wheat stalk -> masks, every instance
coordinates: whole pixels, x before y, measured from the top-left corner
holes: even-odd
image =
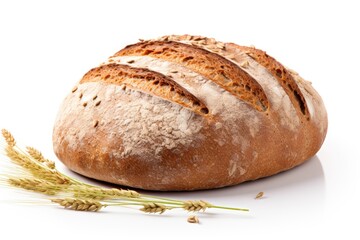
[[[65,198],[65,199],[60,198],[58,199],[52,199],[51,201],[60,205],[64,207],[65,208],[78,211],[91,211],[95,212],[99,211],[104,207],[106,207],[107,206],[103,204],[98,201],[92,200],[86,200],[69,198]]]
[[[16,143],[15,139],[12,134],[8,131],[2,128],[2,134],[7,144],[5,148],[5,152],[8,157],[12,160],[12,162],[20,166],[24,169],[31,173],[34,177],[58,184],[69,184],[69,179],[63,175],[59,173],[56,169],[51,169],[52,166],[51,161],[45,159],[41,153],[41,152],[33,148],[27,148],[28,152],[30,156],[30,157],[25,154],[16,148]],[[49,166],[43,164],[41,163],[49,163]],[[31,157],[36,160],[34,161],[30,158]]]

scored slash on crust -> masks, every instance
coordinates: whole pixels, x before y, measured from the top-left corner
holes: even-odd
[[[132,45],[128,46],[116,53],[113,57],[126,56],[148,56],[161,59],[182,65],[204,76],[240,99],[246,102],[259,111],[265,111],[269,108],[269,103],[264,91],[259,83],[247,73],[234,63],[218,54],[210,52],[200,47],[172,41],[145,41]]]
[[[241,46],[233,44],[230,44],[232,47],[237,48],[243,51],[257,62],[263,66],[274,76],[285,91],[293,105],[296,106],[297,112],[308,120],[310,118],[308,109],[306,101],[300,89],[295,80],[291,74],[286,68],[265,52],[261,50],[257,49],[253,47],[249,47]]]
[[[310,119],[310,115],[306,101],[293,76],[293,73],[265,52],[261,50],[257,49],[253,46],[246,47],[231,43],[225,43],[217,41],[213,38],[209,38],[200,36],[192,36],[187,34],[185,35],[170,35],[161,37],[156,40],[161,41],[171,41],[180,42],[206,49],[223,57],[232,61],[241,67],[245,69],[249,67],[249,62],[247,61],[237,62],[233,49],[238,49],[242,51],[268,70],[270,72],[283,88],[297,111],[299,116],[308,120]]]
[[[188,108],[201,115],[206,116],[209,112],[209,110],[205,104],[169,77],[151,70],[142,68],[136,68],[125,65],[112,63],[92,69],[87,73],[79,83],[100,81],[106,83],[120,85],[124,91],[128,87],[135,90],[139,90],[144,92],[153,94],[164,99],[165,100],[174,102]],[[100,100],[94,104],[97,106],[102,102]]]
[[[162,37],[156,40],[143,40],[138,43],[128,46],[116,53],[113,57],[126,56],[148,56],[158,58],[179,64],[196,72],[202,75],[242,100],[246,102],[259,111],[267,112],[269,107],[269,103],[266,95],[260,84],[244,70],[250,66],[248,61],[237,62],[234,53],[231,49],[239,49],[244,52],[269,71],[278,81],[289,97],[297,112],[308,120],[310,119],[309,112],[305,99],[292,75],[278,62],[264,52],[254,47],[247,47],[241,46],[231,43],[225,43],[219,42],[212,38],[207,38],[199,36],[183,35],[173,35]],[[111,64],[114,60],[110,59],[109,64],[93,69],[86,74],[80,83],[101,80],[105,82],[112,83],[122,84],[124,90],[128,87],[158,96],[164,99],[181,105],[188,108],[201,115],[207,115],[210,111],[203,103],[194,96],[172,80],[173,75],[161,76],[161,81],[155,80],[150,84],[139,79],[154,80],[140,75],[144,75],[147,70],[148,74],[157,75],[162,75],[147,69],[136,70],[129,68],[122,73],[118,73],[117,78],[111,74],[112,70],[101,68],[107,66],[110,68],[118,68]],[[135,59],[129,59],[126,64],[131,64],[135,63]],[[74,86],[73,93],[77,91],[77,87]],[[107,73],[106,74],[98,73],[103,70]],[[127,79],[129,75],[133,76],[131,80]],[[78,97],[82,99],[82,92]],[[97,102],[95,106],[99,106],[100,102]],[[91,75],[96,70],[97,74]],[[82,103],[85,108],[87,103]],[[179,71],[173,71],[174,75]],[[90,79],[90,75],[95,79]],[[154,85],[160,85],[155,88]],[[139,76],[139,71],[142,72]]]

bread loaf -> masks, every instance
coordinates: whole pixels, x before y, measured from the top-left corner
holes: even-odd
[[[87,72],[65,99],[58,114],[53,133],[54,150],[59,159],[72,170],[88,177],[126,186],[151,190],[192,190],[218,188],[268,176],[293,168],[315,155],[323,143],[327,130],[327,114],[321,98],[308,81],[303,80],[296,72],[286,68],[263,51],[254,48],[219,42],[211,38],[186,35],[172,35],[127,46],[109,58],[107,62]]]

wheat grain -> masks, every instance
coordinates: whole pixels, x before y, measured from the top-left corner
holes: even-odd
[[[188,211],[193,211],[193,212],[202,210],[205,211],[206,209],[207,208],[211,206],[210,204],[202,200],[196,201],[192,201],[188,200],[190,201],[185,201],[183,205],[183,208]]]
[[[143,206],[140,210],[147,213],[157,213],[161,214],[167,210],[168,208],[164,205],[153,202],[151,203],[147,203],[143,204]]]
[[[259,199],[263,197],[264,196],[264,192],[260,192],[256,195],[255,199]]]
[[[98,201],[92,200],[85,200],[79,199],[67,198],[63,199],[59,198],[60,199],[52,199],[51,201],[60,205],[64,207],[65,208],[77,211],[91,211],[96,212],[102,210],[100,209],[107,206],[103,204]]]
[[[199,223],[199,220],[197,216],[192,215],[188,217],[187,221],[190,223]]]

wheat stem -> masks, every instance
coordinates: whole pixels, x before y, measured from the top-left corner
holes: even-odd
[[[175,203],[176,202],[180,204],[181,204],[185,201],[179,200],[177,200],[169,198],[155,196],[151,195],[141,194],[141,197],[145,198],[154,199],[162,200],[166,201],[170,201]]]
[[[207,208],[214,208],[228,210],[242,211],[246,211],[246,212],[250,211],[249,209],[245,208],[239,208],[231,207],[219,206],[215,205],[211,205]]]

